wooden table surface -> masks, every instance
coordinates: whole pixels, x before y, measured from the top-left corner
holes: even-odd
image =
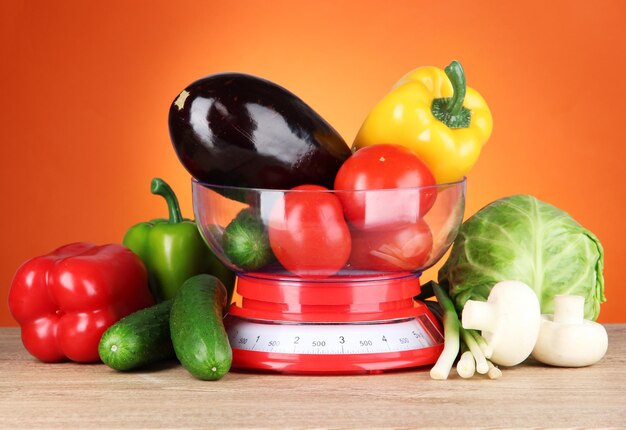
[[[314,377],[231,372],[220,381],[206,382],[194,379],[174,361],[142,372],[123,373],[114,371],[101,364],[83,365],[70,363],[43,364],[30,357],[22,347],[17,328],[0,328],[0,427],[9,429],[28,428],[64,429],[83,428],[334,428],[340,429],[457,427],[523,427],[527,428],[566,427],[588,428],[626,427],[626,325],[609,325],[609,351],[600,363],[587,368],[571,369],[550,368],[530,363],[507,369],[500,380],[491,380],[480,377],[464,380],[455,375],[445,381],[430,380],[428,368],[377,375]]]

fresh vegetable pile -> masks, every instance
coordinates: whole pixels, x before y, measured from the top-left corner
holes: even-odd
[[[439,187],[428,167],[410,150],[399,145],[382,144],[358,150],[342,164],[336,175],[333,189],[314,184],[302,184],[287,190],[261,190],[253,189],[232,193],[233,188],[195,185],[195,193],[207,196],[207,201],[197,204],[199,215],[203,220],[203,235],[220,253],[225,260],[240,271],[272,271],[302,278],[325,278],[339,273],[346,274],[356,271],[395,272],[420,270],[432,264],[443,247],[452,241],[445,235],[435,244],[435,232],[454,230],[460,222],[463,202],[460,198],[450,201],[442,199],[434,219],[441,222],[442,212],[452,220],[446,226],[436,225],[437,231],[433,231],[425,219],[437,201]],[[224,228],[215,220],[215,214],[223,210],[234,199],[245,201],[247,205]],[[459,196],[462,192],[462,182],[449,185]],[[225,194],[229,197],[211,197],[211,193]]]
[[[183,218],[175,194],[163,180],[154,178],[151,187],[152,193],[163,196],[168,204],[170,217],[137,224],[128,230],[122,244],[95,245],[88,243],[69,244],[50,253],[27,261],[19,268],[12,282],[9,297],[9,308],[21,327],[23,344],[32,355],[44,362],[59,362],[69,360],[86,363],[102,361],[116,370],[130,370],[175,357],[196,377],[210,380],[219,379],[229,371],[231,352],[221,318],[233,291],[235,276],[212,252],[203,240],[194,222]],[[196,354],[195,349],[202,349],[204,356]]]
[[[449,257],[439,272],[438,279],[441,286],[435,285],[436,296],[445,309],[447,355],[441,357],[431,374],[434,379],[445,379],[458,350],[459,335],[474,358],[464,353],[457,369],[460,376],[469,378],[472,358],[479,373],[487,373],[488,367],[478,367],[486,358],[501,366],[515,366],[532,355],[538,361],[555,366],[577,367],[593,364],[602,358],[607,348],[606,330],[600,325],[591,321],[597,318],[601,303],[605,301],[603,276],[603,249],[597,237],[559,209],[528,195],[514,195],[491,203],[471,217],[462,225]],[[459,328],[457,310],[463,317]],[[482,348],[471,347],[476,339]]]
[[[175,194],[163,180],[154,178],[150,190],[166,200],[170,218],[138,223],[129,229],[120,245],[71,244],[26,262],[14,277],[9,298],[10,310],[21,326],[25,349],[42,361],[102,362],[123,372],[175,357],[197,379],[220,380],[231,368],[232,350],[222,321],[234,291],[234,271],[262,271],[271,266],[303,279],[327,278],[342,273],[417,272],[435,263],[454,239],[464,209],[463,190],[445,214],[437,205],[446,200],[445,187],[461,186],[492,132],[492,116],[482,96],[467,86],[463,67],[454,60],[445,70],[424,66],[405,75],[369,113],[350,148],[336,131],[306,103],[287,90],[267,80],[239,73],[214,74],[189,84],[172,102],[169,113],[170,136],[178,159],[198,184],[212,186],[218,196],[244,207],[223,226],[211,226],[218,243],[212,243],[194,221],[183,218]],[[433,379],[446,379],[455,363],[458,374],[465,379],[477,372],[497,379],[502,373],[495,365],[514,366],[532,354],[536,360],[555,366],[585,366],[602,359],[607,347],[606,331],[594,321],[604,300],[603,249],[597,238],[562,211],[529,195],[506,197],[485,207],[461,225],[448,260],[439,272],[438,282],[425,285],[419,300],[435,296],[443,312],[445,348],[431,372]],[[270,204],[252,200],[261,198],[250,191],[273,191]]]

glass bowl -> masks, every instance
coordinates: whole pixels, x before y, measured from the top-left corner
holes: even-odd
[[[398,272],[419,273],[436,263],[444,254],[455,238],[463,218],[465,202],[465,179],[457,182],[415,188],[351,191],[328,190],[315,186],[305,186],[301,189],[285,190],[242,188],[206,184],[193,179],[192,184],[194,214],[199,230],[209,246],[222,262],[236,272],[261,276],[318,280],[359,277],[365,279]]]

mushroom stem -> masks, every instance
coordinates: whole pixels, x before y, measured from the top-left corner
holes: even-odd
[[[463,327],[468,329],[493,331],[496,324],[496,313],[492,304],[483,301],[469,300],[466,303],[462,312]]]
[[[556,295],[554,298],[554,313],[553,320],[555,323],[574,324],[582,324],[584,319],[584,306],[585,300],[583,296],[565,295]]]

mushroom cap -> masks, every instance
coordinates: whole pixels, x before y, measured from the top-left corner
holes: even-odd
[[[481,334],[493,349],[492,362],[502,366],[513,366],[519,364],[529,357],[537,341],[541,324],[541,315],[539,301],[534,291],[525,283],[518,281],[504,281],[496,284],[491,291],[487,302],[492,305],[495,315],[495,323],[491,330],[483,330]]]
[[[600,360],[606,353],[608,346],[608,338],[606,330],[602,325],[591,321],[585,320],[577,324],[572,324],[555,322],[551,315],[542,315],[542,324],[538,339],[532,353],[533,358],[542,363],[554,366],[565,367],[580,367],[592,365]]]

